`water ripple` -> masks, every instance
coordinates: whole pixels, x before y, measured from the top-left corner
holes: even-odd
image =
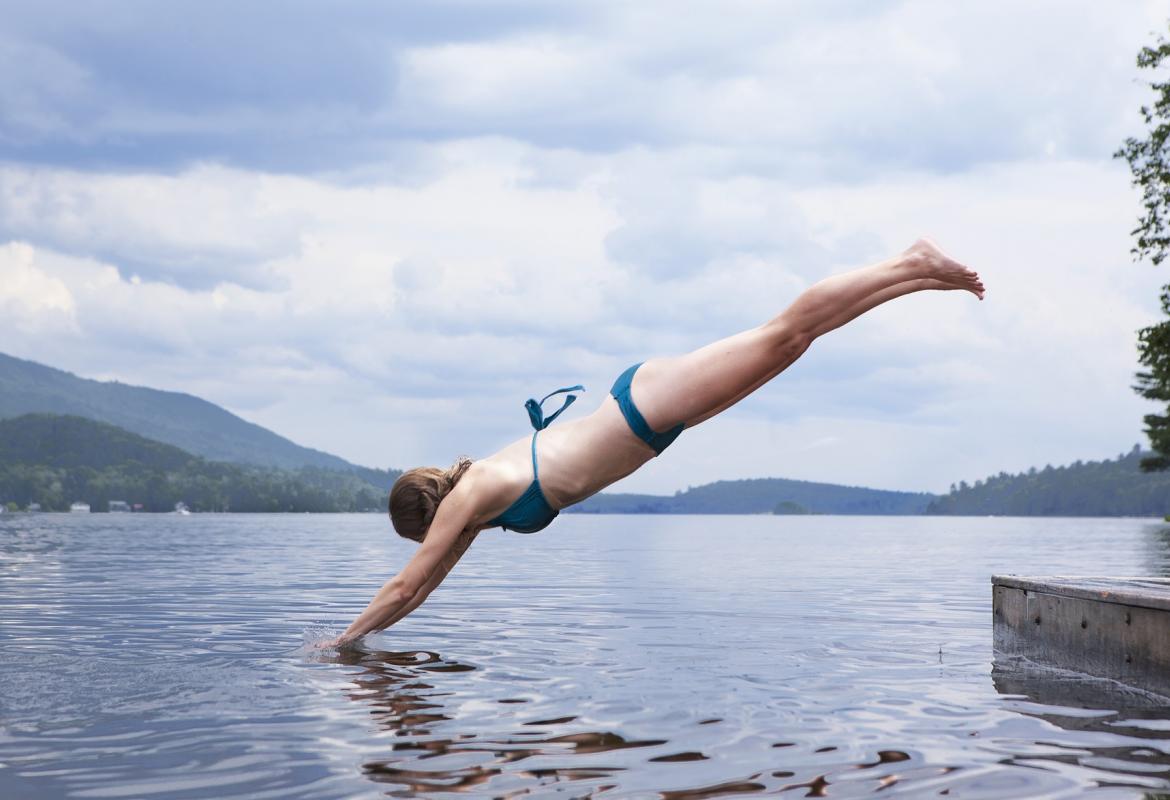
[[[391,536],[381,516],[13,515],[0,523],[0,797],[313,798],[443,795],[701,798],[760,794],[799,797],[905,796],[1018,797],[1140,796],[1170,791],[1170,705],[1166,699],[992,655],[989,575],[996,572],[1167,574],[1170,570],[1170,526],[1143,520],[720,517],[713,537],[710,518],[569,516],[538,538],[487,533],[426,605],[391,630],[345,650],[320,650],[412,552],[413,545]]]

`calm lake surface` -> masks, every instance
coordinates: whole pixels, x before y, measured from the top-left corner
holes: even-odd
[[[1154,796],[1170,791],[1170,702],[1107,684],[995,660],[988,579],[992,573],[1170,575],[1170,524],[1140,519],[1086,519],[564,515],[539,535],[486,531],[431,599],[411,616],[351,652],[317,651],[310,645],[340,632],[414,550],[380,515],[91,515],[0,516],[0,798],[310,798],[483,796],[700,798],[732,795],[1009,797]]]

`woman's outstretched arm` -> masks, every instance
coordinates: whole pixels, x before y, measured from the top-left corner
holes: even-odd
[[[423,543],[407,565],[395,576],[385,583],[366,608],[333,644],[342,644],[390,626],[415,609],[445,577],[474,540],[477,532],[466,530],[474,506],[470,499],[474,483],[465,476],[441,502]]]
[[[400,610],[394,613],[392,617],[375,630],[382,630],[394,624],[417,608],[445,578],[468,549],[478,534],[476,530],[465,530],[459,537],[427,581]]]

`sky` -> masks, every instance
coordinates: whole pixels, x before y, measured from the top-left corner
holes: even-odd
[[[767,321],[822,277],[892,257],[924,234],[983,276],[988,297],[929,291],[898,299],[819,339],[794,366],[730,410],[692,430],[614,490],[668,493],[720,479],[780,477],[891,489],[946,492],[951,482],[1117,455],[1145,441],[1140,418],[1158,407],[1133,393],[1137,329],[1159,320],[1158,291],[1170,274],[1129,254],[1140,204],[1125,163],[1111,156],[1126,137],[1143,132],[1138,108],[1152,96],[1134,58],[1170,21],[1170,2],[804,2],[455,2],[8,2],[0,6],[0,351],[95,378],[194,393],[298,442],[371,466],[402,468],[484,456],[531,431],[523,400],[578,382],[588,389],[562,420],[592,412],[625,366],[656,356],[678,354]]]

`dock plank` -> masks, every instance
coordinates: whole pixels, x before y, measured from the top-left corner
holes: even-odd
[[[1124,604],[1170,611],[1170,578],[1144,577],[1058,576],[1032,576],[999,575],[991,577],[993,585],[1008,586],[1024,590]]]

